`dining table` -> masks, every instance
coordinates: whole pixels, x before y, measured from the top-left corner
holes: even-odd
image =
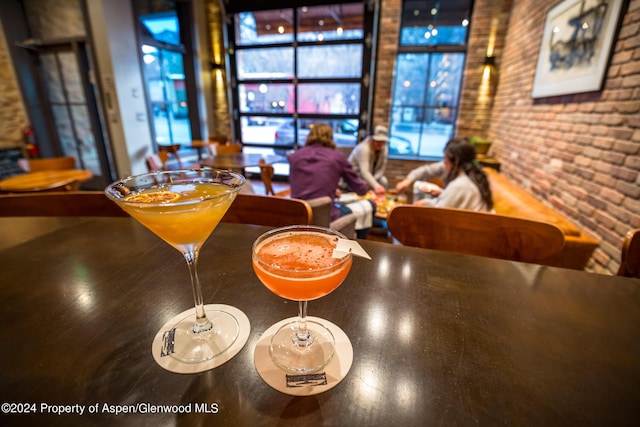
[[[241,153],[225,154],[218,154],[205,158],[200,161],[200,165],[216,168],[234,170],[238,170],[246,168],[260,166],[264,164],[268,165],[285,161],[284,157],[276,155],[265,155],[258,153]]]
[[[131,218],[78,218],[69,219],[0,248],[0,334],[3,346],[0,355],[0,425],[97,426],[219,425],[224,426],[371,426],[566,425],[577,426],[631,425],[640,418],[640,280],[628,278],[429,250],[366,240],[357,241],[371,258],[355,257],[348,278],[334,292],[308,303],[308,315],[330,321],[344,332],[352,347],[352,365],[342,380],[333,388],[314,395],[296,396],[272,388],[257,372],[255,358],[260,337],[275,323],[297,314],[297,304],[272,294],[256,277],[251,266],[251,244],[269,228],[256,225],[221,223],[200,251],[199,270],[205,304],[225,304],[241,310],[249,320],[248,339],[240,351],[223,365],[197,374],[177,374],[164,369],[155,362],[151,352],[154,335],[165,322],[194,305],[183,256]],[[0,229],[11,227],[15,218],[0,218]],[[44,218],[22,218],[37,227]]]
[[[0,192],[11,193],[62,190],[74,190],[78,188],[79,184],[90,179],[93,175],[91,171],[79,169],[70,169],[68,170],[49,170],[30,172],[16,175],[0,180]]]

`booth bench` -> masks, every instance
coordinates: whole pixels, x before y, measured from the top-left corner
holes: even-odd
[[[495,212],[499,214],[548,223],[555,225],[562,231],[565,237],[565,244],[560,253],[538,262],[540,264],[552,266],[583,270],[599,242],[589,236],[557,211],[545,205],[531,194],[526,191],[495,170],[488,168],[484,168],[489,178],[492,191]]]

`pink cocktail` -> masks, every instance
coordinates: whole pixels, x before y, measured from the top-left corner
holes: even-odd
[[[270,354],[276,364],[287,371],[301,373],[317,371],[325,366],[331,359],[335,350],[335,340],[331,331],[321,324],[306,319],[307,301],[322,297],[336,289],[345,279],[352,265],[352,254],[336,251],[339,239],[347,239],[343,235],[331,229],[311,226],[290,226],[269,231],[258,238],[253,246],[252,257],[253,267],[257,276],[268,289],[279,296],[299,302],[299,319],[285,325],[276,332],[271,341]]]

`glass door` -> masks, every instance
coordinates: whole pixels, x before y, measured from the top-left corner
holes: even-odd
[[[52,140],[57,149],[62,155],[76,157],[76,168],[91,170],[94,178],[83,184],[83,188],[103,189],[112,179],[100,115],[97,93],[91,80],[92,70],[86,44],[79,42],[73,42],[68,44],[40,47],[37,52],[39,67],[48,106],[56,133]]]
[[[191,142],[191,134],[184,72],[183,57],[181,53],[174,52],[145,44],[142,47],[143,60],[147,87],[153,120],[153,132],[157,145],[185,144]]]

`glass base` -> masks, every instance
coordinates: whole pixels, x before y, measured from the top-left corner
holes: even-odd
[[[273,335],[270,344],[270,355],[275,364],[282,369],[289,372],[301,374],[318,371],[325,367],[331,360],[335,352],[335,339],[331,331],[318,322],[307,320],[307,329],[310,335],[309,339],[301,341],[298,337],[297,333],[298,325],[297,321],[285,324]]]
[[[211,359],[229,349],[238,338],[240,330],[238,320],[232,315],[224,311],[207,309],[205,312],[208,319],[211,323],[211,328],[205,331],[199,332],[194,332],[195,318],[192,313],[180,321],[169,331],[169,335],[165,335],[165,346],[170,345],[168,355],[184,363],[200,363]]]

